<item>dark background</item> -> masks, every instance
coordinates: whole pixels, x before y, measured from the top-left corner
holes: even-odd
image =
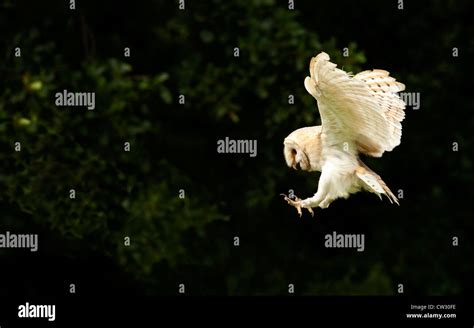
[[[186,1],[186,9],[180,12],[177,1],[132,1],[124,4],[113,1],[76,1],[76,10],[70,10],[68,1],[2,1],[0,16],[0,213],[0,232],[39,233],[39,251],[0,249],[0,295],[68,295],[71,282],[79,295],[177,295],[178,284],[185,283],[187,295],[286,295],[290,284],[294,284],[296,295],[395,295],[401,282],[407,295],[456,295],[472,290],[472,242],[466,233],[472,230],[472,134],[474,129],[472,109],[473,4],[468,1],[404,1],[404,9],[399,11],[397,1],[296,1],[294,12],[287,9],[287,1]],[[364,159],[395,193],[404,190],[400,208],[363,192],[333,203],[327,210],[317,209],[315,219],[306,214],[302,218],[278,196],[292,188],[299,197],[311,196],[317,189],[318,175],[287,169],[282,153],[283,139],[294,129],[320,123],[314,99],[303,88],[310,58],[321,51],[327,52],[333,61],[349,72],[375,68],[387,69],[412,92],[421,93],[421,109],[407,108],[401,145],[379,159]],[[54,94],[63,90],[96,92],[96,110],[55,107]],[[365,234],[365,251],[324,249],[324,235],[331,232]],[[218,138],[258,139],[258,155],[254,159],[244,154],[217,154]],[[22,143],[22,152],[13,151],[16,140]],[[184,106],[177,103],[180,93],[187,97]],[[124,142],[131,142],[131,152],[123,152]],[[21,58],[14,57],[14,47],[21,47]],[[124,47],[131,47],[131,58],[124,57]],[[233,47],[240,47],[240,58],[233,57]],[[295,105],[288,105],[288,94],[295,95]],[[69,189],[76,189],[76,200],[69,199]],[[341,56],[344,46],[350,49],[350,57]],[[459,247],[452,246],[452,237],[459,236]],[[131,237],[131,246],[124,246],[124,236]],[[234,247],[234,236],[240,237],[240,247]],[[453,47],[459,48],[459,57],[452,57]],[[185,191],[185,200],[178,197],[180,188]],[[453,152],[453,142],[458,142],[459,150]]]

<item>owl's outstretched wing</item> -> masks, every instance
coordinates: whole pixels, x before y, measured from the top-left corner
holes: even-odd
[[[400,143],[401,135],[401,122],[404,118],[405,104],[396,93],[404,90],[405,86],[389,76],[389,72],[382,70],[376,70],[364,71],[352,77],[343,70],[338,69],[336,64],[330,62],[330,57],[323,52],[312,58],[310,65],[310,77],[306,77],[305,84],[307,91],[317,99],[322,122],[322,130],[327,144],[340,145],[345,142],[356,147],[355,151],[376,157],[381,157],[384,151],[390,151]]]

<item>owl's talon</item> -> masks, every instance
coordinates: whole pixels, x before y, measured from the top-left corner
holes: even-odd
[[[284,194],[279,194],[283,196],[285,201],[287,201],[288,204],[296,208],[297,211],[300,217],[302,216],[302,212],[301,199],[295,196],[294,197],[295,201]],[[307,208],[307,209],[310,213],[312,217],[314,217],[314,213],[312,209],[313,208]]]

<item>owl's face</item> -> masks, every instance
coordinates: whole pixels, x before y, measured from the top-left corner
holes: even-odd
[[[319,163],[320,153],[320,140],[321,126],[315,126],[298,129],[292,132],[284,141],[284,155],[287,165],[295,169],[300,169],[306,171],[319,171],[320,169]]]

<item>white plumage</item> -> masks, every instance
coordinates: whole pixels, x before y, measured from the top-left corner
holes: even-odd
[[[322,125],[299,129],[291,133],[284,141],[284,155],[288,166],[295,168],[299,165],[301,169],[308,171],[322,171],[317,192],[313,197],[302,200],[285,197],[289,204],[296,207],[301,216],[301,208],[308,208],[312,214],[311,207],[327,208],[332,201],[338,198],[346,198],[352,193],[364,190],[388,197],[390,201],[398,204],[398,200],[379,176],[367,167],[359,158],[360,153],[379,158],[386,151],[390,151],[401,143],[401,122],[404,118],[405,103],[400,99],[398,92],[403,91],[406,87],[391,77],[387,71],[375,69],[361,72],[353,76],[337,68],[326,53],[322,52],[310,61],[310,76],[306,77],[304,83],[306,90],[316,99],[321,117]]]

